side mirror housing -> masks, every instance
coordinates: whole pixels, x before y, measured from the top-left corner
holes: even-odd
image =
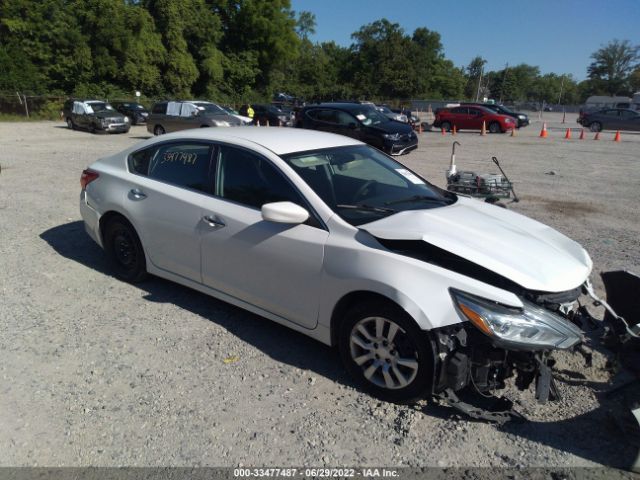
[[[307,210],[297,204],[287,201],[275,202],[264,204],[261,209],[262,218],[266,221],[277,223],[292,224],[302,224],[309,218],[309,214]]]

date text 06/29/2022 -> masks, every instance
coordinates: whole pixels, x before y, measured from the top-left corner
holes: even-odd
[[[298,477],[329,478],[398,478],[398,472],[396,469],[378,468],[235,468],[233,471],[233,476],[239,478],[254,478],[258,477],[273,478],[293,478]]]

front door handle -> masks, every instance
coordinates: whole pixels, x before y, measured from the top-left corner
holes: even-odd
[[[141,190],[137,188],[133,188],[135,189],[130,190],[131,195],[136,199],[143,199],[147,197],[147,195]]]
[[[202,220],[210,226],[216,228],[221,228],[226,226],[226,224],[221,220],[210,215],[206,215],[202,217]]]

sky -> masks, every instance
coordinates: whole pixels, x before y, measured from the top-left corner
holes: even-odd
[[[634,45],[640,45],[640,0],[458,0],[452,1],[410,0],[291,0],[293,11],[311,11],[316,17],[316,34],[309,38],[316,42],[333,41],[342,46],[352,45],[351,34],[364,25],[383,18],[399,24],[408,35],[421,26],[440,33],[445,56],[457,66],[466,66],[477,54],[487,60],[486,70],[501,70],[506,64],[513,65],[524,63],[540,67],[541,73],[572,74],[578,82],[586,78],[591,54],[613,39],[628,40]]]

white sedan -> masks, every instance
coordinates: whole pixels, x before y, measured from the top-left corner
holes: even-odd
[[[535,382],[537,397],[542,401],[554,396],[549,356],[552,350],[576,348],[582,340],[582,333],[569,319],[590,274],[593,264],[583,247],[549,227],[521,215],[437,188],[398,162],[368,145],[347,137],[301,129],[230,128],[189,130],[150,139],[121,152],[98,160],[82,173],[80,208],[88,234],[105,250],[119,278],[136,283],[151,274],[185,285],[261,315],[338,348],[347,369],[371,394],[392,401],[409,401],[444,392],[450,397],[464,388],[486,394],[504,386],[505,379],[517,373],[517,385],[523,389]]]

